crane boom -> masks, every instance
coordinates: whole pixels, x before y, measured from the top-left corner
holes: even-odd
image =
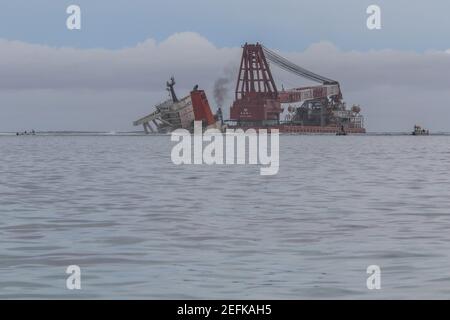
[[[317,82],[328,85],[333,84],[338,84],[338,82],[323,76],[319,75],[301,67],[293,63],[281,56],[267,48],[262,46],[264,53],[268,60],[282,68],[290,72],[295,74]]]
[[[323,99],[329,97],[333,97],[338,99],[342,99],[339,82],[335,80],[319,75],[295,64],[264,46],[262,46],[266,59],[283,69],[294,74],[316,82],[321,83],[321,85],[317,86],[297,88],[286,90],[279,92],[279,99],[281,103],[289,103],[319,99]]]

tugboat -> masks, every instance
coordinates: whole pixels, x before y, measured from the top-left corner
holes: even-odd
[[[414,127],[414,131],[412,133],[413,136],[423,135],[428,136],[429,134],[429,130],[426,130],[421,127],[422,126],[416,125]]]

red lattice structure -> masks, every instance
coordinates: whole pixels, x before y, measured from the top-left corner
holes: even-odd
[[[244,44],[243,51],[235,93],[235,100],[230,110],[230,118],[239,123],[268,124],[278,122],[282,111],[281,105],[278,98],[278,92],[267,61],[262,46],[258,44]]]

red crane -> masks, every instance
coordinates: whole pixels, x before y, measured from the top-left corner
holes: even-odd
[[[278,97],[278,92],[267,61],[262,48],[261,44],[244,44],[243,51],[235,94],[235,100],[230,110],[230,118],[233,120],[250,122],[255,121],[273,121],[278,122],[280,113],[283,111]]]
[[[326,112],[332,109],[338,109],[342,104],[342,96],[339,84],[337,81],[324,77],[307,70],[291,62],[272,51],[257,43],[244,45],[235,94],[235,100],[230,110],[230,119],[236,121],[240,124],[259,125],[267,125],[278,124],[280,120],[280,115],[283,111],[280,103],[293,103],[302,101],[304,102],[308,101],[313,102],[316,107],[322,109],[320,113],[320,126],[326,125]],[[318,86],[304,87],[278,91],[271,73],[268,61],[272,62],[281,68],[287,71],[316,82],[322,83]]]

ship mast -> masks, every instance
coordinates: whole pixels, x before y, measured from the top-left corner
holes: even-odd
[[[172,100],[174,103],[179,101],[175,93],[174,87],[175,83],[174,76],[172,76],[169,83],[169,81],[167,81],[167,89],[169,92],[171,96]]]

